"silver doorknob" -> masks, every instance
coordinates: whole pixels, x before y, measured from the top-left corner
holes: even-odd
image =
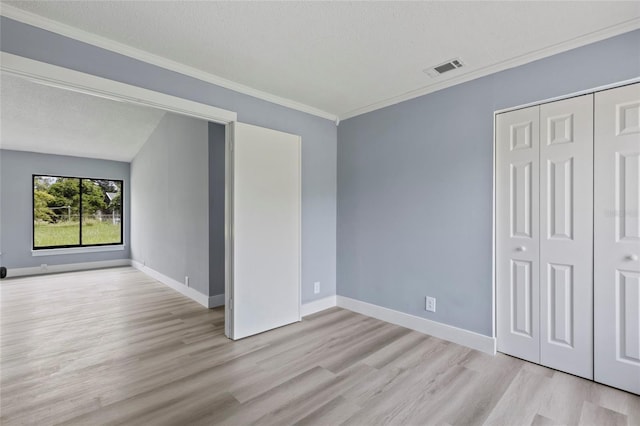
[[[636,254],[631,254],[627,256],[627,259],[631,261],[637,261],[638,259],[638,255]]]
[[[527,251],[526,250],[526,247],[524,246],[520,246],[516,248],[516,251],[523,252]]]

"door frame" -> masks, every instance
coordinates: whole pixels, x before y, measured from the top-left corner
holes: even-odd
[[[225,125],[225,133],[228,141],[231,124],[237,120],[237,113],[209,105],[124,83],[31,59],[5,52],[0,52],[0,72],[26,79],[35,83],[86,94],[110,100],[154,108],[181,115]],[[210,297],[163,280],[161,274],[155,274],[155,278],[195,301],[208,308],[212,307]],[[225,181],[225,193],[229,191],[230,182]],[[225,228],[225,239],[229,235],[229,231]]]
[[[229,219],[232,212],[233,180],[233,171],[229,164],[232,159],[233,123],[237,122],[237,113],[232,111],[151,90],[63,67],[0,51],[0,72],[26,79],[36,83],[116,101],[149,107],[224,125],[225,129],[225,277],[225,332],[229,335],[230,322],[227,318],[229,309],[229,300],[232,296],[231,268],[233,267],[233,225]],[[299,312],[301,312],[301,253],[302,247],[300,240],[299,245],[298,286]],[[181,292],[209,309],[209,297],[195,298],[188,294]],[[300,196],[300,229],[302,225],[302,209]],[[298,236],[301,239],[301,228]],[[301,170],[299,172],[301,180]]]
[[[237,113],[209,105],[124,83],[35,60],[4,52],[0,52],[0,71],[30,80],[36,83],[87,94],[111,100],[155,108],[178,114],[206,120],[225,125],[237,120]]]
[[[494,111],[493,116],[492,171],[492,299],[492,336],[494,339],[494,354],[497,350],[497,342],[499,337],[497,334],[497,282],[496,278],[497,256],[497,243],[496,239],[497,225],[496,221],[497,201],[496,173],[497,163],[497,157],[496,140],[497,134],[496,127],[498,115],[504,113],[530,107],[567,99],[579,96],[590,94],[640,82],[640,76],[634,78],[571,93],[505,108]]]
[[[234,248],[233,231],[233,179],[233,154],[232,150],[234,138],[234,125],[230,123],[225,126],[225,265],[225,297],[224,324],[225,336],[230,339],[234,332],[232,321],[233,285],[233,267],[234,261],[233,252]]]

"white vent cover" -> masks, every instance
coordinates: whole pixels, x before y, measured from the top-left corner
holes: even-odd
[[[443,63],[434,67],[425,69],[424,72],[428,74],[429,76],[433,78],[445,73],[463,67],[463,62],[458,58],[456,58]]]

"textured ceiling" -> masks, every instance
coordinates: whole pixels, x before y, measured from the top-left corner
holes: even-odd
[[[456,2],[199,2],[38,1],[11,2],[6,3],[45,17],[172,60],[241,84],[345,117],[384,101],[503,63],[626,22],[640,18],[640,2],[492,2],[488,1]],[[422,70],[455,57],[461,57],[467,67],[432,80]]]
[[[160,110],[124,103],[42,85],[17,77],[0,74],[0,148],[5,149],[125,161],[130,162],[160,122],[166,112]]]

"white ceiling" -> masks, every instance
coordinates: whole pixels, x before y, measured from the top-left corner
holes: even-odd
[[[114,160],[130,162],[160,122],[166,112],[159,110],[115,101],[43,85],[2,73],[0,77],[0,148],[5,149]]]
[[[636,28],[640,27],[640,1],[503,2],[478,1],[464,2],[191,2],[169,1],[156,2],[82,1],[10,1],[5,3],[36,14],[225,79],[345,118],[467,79]],[[432,80],[422,70],[459,56],[467,66]]]

